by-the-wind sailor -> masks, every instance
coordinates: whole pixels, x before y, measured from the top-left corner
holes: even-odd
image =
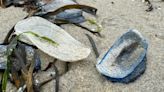
[[[122,35],[114,44],[105,54],[105,55],[103,54],[99,57],[98,62],[96,66],[97,70],[102,74],[108,78],[110,80],[114,82],[117,82],[128,83],[134,80],[144,72],[146,68],[146,56],[148,45],[148,44],[144,37],[136,30],[129,30],[129,31]]]

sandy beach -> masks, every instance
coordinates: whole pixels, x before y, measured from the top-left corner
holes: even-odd
[[[159,0],[151,0],[152,4],[153,4],[154,10],[150,12],[146,12],[147,7],[145,3],[142,2],[142,0],[77,0],[79,3],[93,6],[97,8],[98,10],[96,18],[97,22],[102,25],[103,29],[101,33],[103,37],[101,38],[92,34],[84,29],[78,27],[70,24],[62,25],[65,30],[75,38],[89,47],[92,48],[87,37],[85,35],[86,33],[92,36],[96,43],[99,53],[103,53],[104,51],[108,50],[117,39],[119,37],[124,33],[130,29],[135,29],[139,30],[142,34],[149,42],[147,56],[147,68],[144,74],[135,81],[129,84],[113,83],[106,79],[98,73],[95,66],[97,62],[93,50],[91,54],[87,59],[73,63],[69,63],[69,70],[60,77],[59,92],[164,92],[164,3]],[[16,23],[24,18],[27,14],[20,8],[15,8],[14,6],[4,9],[0,8],[0,42],[2,43],[7,33]],[[51,90],[51,87],[47,87],[47,89]],[[51,57],[48,57],[51,61]],[[91,17],[95,18],[92,15]],[[42,91],[45,92],[47,91]]]

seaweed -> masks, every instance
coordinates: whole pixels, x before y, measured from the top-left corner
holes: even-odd
[[[2,82],[2,92],[6,92],[7,81],[9,76],[9,72],[11,67],[11,61],[10,57],[13,51],[16,47],[18,39],[18,36],[17,36],[11,41],[12,42],[8,45],[6,54],[7,56],[7,68],[4,73],[3,75]]]
[[[88,22],[94,25],[96,25],[97,29],[96,28],[95,32],[101,32],[102,30],[102,26],[96,22],[96,21],[92,19],[88,19],[87,21],[90,21]]]
[[[27,32],[25,32],[17,36],[15,36],[7,47],[7,53],[6,51],[7,59],[7,68],[4,73],[3,75],[2,84],[2,92],[6,92],[7,81],[9,76],[9,72],[11,69],[11,56],[13,52],[14,52],[16,56],[20,62],[22,64],[20,64],[22,68],[22,71],[21,69],[24,78],[27,82],[26,81],[27,86],[26,84],[28,91],[29,92],[33,91],[32,90],[31,87],[32,85],[30,81],[32,76],[34,65],[32,65],[34,64],[30,65],[29,71],[26,70],[28,69],[26,69],[24,64],[23,63],[23,62],[25,59],[24,55],[22,58],[20,54],[17,50],[15,50],[18,43],[19,37],[23,34],[27,34],[25,33],[31,34],[37,37],[39,37],[39,38],[49,42],[56,46],[57,44],[58,46],[58,44],[49,38],[45,37],[46,36],[41,36],[33,32],[29,31]],[[17,84],[17,88],[19,85],[20,84]],[[24,50],[23,52],[25,52]]]
[[[31,34],[31,35],[34,35],[35,37],[38,37],[40,39],[48,42],[51,43],[52,45],[57,46],[57,45],[60,45],[57,42],[53,41],[53,40],[45,36],[41,36],[31,31],[23,32],[22,34]],[[20,34],[21,35],[21,34]]]
[[[93,7],[85,5],[76,4],[72,4],[70,5],[66,5],[62,7],[58,8],[58,9],[51,12],[46,13],[45,15],[55,15],[68,9],[80,9],[84,11],[93,15],[96,15],[97,9]]]
[[[154,9],[152,3],[151,4],[150,0],[145,0],[146,3],[147,1],[148,7],[146,10],[148,12],[152,11]]]
[[[92,46],[94,52],[96,56],[97,59],[99,57],[99,53],[96,45],[95,42],[92,37],[88,34],[85,35],[88,37],[88,38]]]

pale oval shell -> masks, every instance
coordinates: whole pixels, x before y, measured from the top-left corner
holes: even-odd
[[[22,33],[30,31],[39,35],[39,36],[43,36],[48,38],[52,40],[58,44],[58,45],[55,46],[51,44],[47,41],[41,40],[37,37],[33,35],[29,34],[22,34],[19,39],[24,42],[34,45],[44,52],[51,56],[60,60],[63,61],[71,62],[76,61],[87,58],[91,51],[90,48],[88,48],[78,41],[76,40],[64,30],[58,26],[48,21],[47,20],[40,17],[31,17],[29,18],[28,18],[19,22],[15,25],[15,34],[18,35]]]

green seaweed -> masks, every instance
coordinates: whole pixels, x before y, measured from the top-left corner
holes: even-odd
[[[28,33],[26,34],[31,34],[41,39],[42,40],[44,40],[54,45],[55,46],[60,45],[58,43],[49,38],[45,36],[41,36],[31,31],[28,31],[23,33],[24,34]]]
[[[10,70],[6,69],[3,75],[2,84],[2,92],[6,92],[7,81],[8,79],[9,71]]]
[[[91,19],[87,19],[87,20],[89,23],[97,26],[96,32],[101,32],[102,30],[102,26],[95,21],[96,20]]]
[[[7,54],[7,68],[4,73],[3,75],[2,82],[2,92],[6,92],[6,88],[8,79],[9,73],[11,66],[11,62],[10,57],[13,51],[16,47],[18,38],[18,36],[16,36],[10,43],[7,47],[6,56]]]

